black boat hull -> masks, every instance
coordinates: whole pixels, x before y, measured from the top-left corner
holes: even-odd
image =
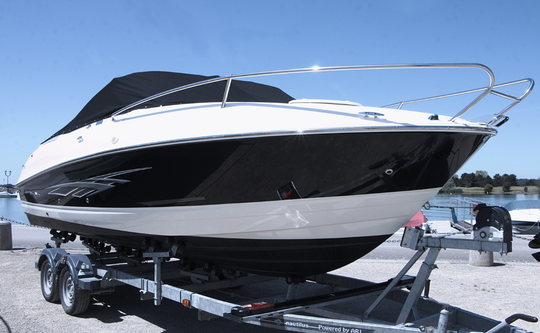
[[[210,205],[281,200],[279,191],[293,182],[295,198],[306,198],[381,193],[442,187],[467,159],[489,138],[489,134],[465,133],[413,132],[356,133],[309,135],[272,136],[256,138],[222,140],[194,143],[180,143],[126,150],[66,163],[20,184],[21,199],[28,202],[57,206],[82,207],[144,207]]]

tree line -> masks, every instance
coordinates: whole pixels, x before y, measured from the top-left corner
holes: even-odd
[[[477,187],[484,188],[485,193],[491,193],[494,187],[502,187],[504,192],[510,192],[510,188],[513,186],[521,186],[525,187],[530,186],[538,186],[538,180],[534,179],[518,179],[515,174],[496,174],[492,177],[485,171],[476,171],[476,173],[463,173],[461,176],[455,175],[446,183],[441,192],[456,192],[451,189],[467,187]]]

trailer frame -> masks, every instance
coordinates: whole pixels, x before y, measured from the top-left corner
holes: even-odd
[[[113,292],[116,286],[129,285],[138,289],[142,300],[153,300],[155,305],[160,305],[163,297],[177,302],[188,308],[197,309],[199,320],[209,320],[218,316],[236,322],[298,332],[337,332],[360,333],[421,332],[447,333],[456,332],[466,326],[465,332],[493,332],[523,333],[527,332],[509,324],[518,319],[536,322],[536,317],[518,314],[499,322],[429,298],[430,273],[436,267],[435,262],[441,250],[446,248],[506,253],[511,252],[511,236],[493,239],[478,237],[468,239],[429,235],[425,235],[423,229],[406,227],[400,245],[416,251],[410,260],[395,277],[383,283],[375,283],[354,278],[328,274],[305,277],[313,288],[302,294],[298,293],[303,280],[288,280],[287,295],[267,296],[240,304],[205,295],[205,292],[262,283],[270,283],[283,278],[246,274],[239,274],[219,279],[213,266],[194,269],[189,267],[181,268],[182,261],[168,259],[172,257],[170,252],[145,252],[142,259],[135,259],[116,252],[105,253],[89,246],[91,255],[70,254],[60,247],[44,249],[36,262],[36,268],[40,270],[44,267],[50,269],[49,280],[43,278],[46,274],[42,273],[42,292],[45,284],[60,291],[60,298],[64,307],[64,298],[69,298],[76,292],[91,295]],[[361,314],[344,313],[331,307],[336,304],[369,299],[371,305]],[[373,316],[374,312],[386,299],[400,304],[399,313],[391,313],[390,319]],[[405,275],[427,251],[425,258],[415,278]],[[69,270],[71,284],[67,287],[53,278]],[[173,284],[180,280],[184,281],[181,286]],[[88,305],[79,306],[84,312]],[[166,284],[162,281],[176,281]]]

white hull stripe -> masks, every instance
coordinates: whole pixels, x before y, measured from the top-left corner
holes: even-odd
[[[248,203],[216,205],[148,208],[106,208],[62,207],[21,202],[25,213],[36,216],[53,219],[86,226],[147,235],[172,236],[188,236],[247,239],[310,239],[364,237],[393,234],[421,209],[422,205],[436,195],[439,189],[420,190],[363,195]]]

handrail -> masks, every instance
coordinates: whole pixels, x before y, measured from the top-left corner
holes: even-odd
[[[482,70],[488,74],[489,78],[489,84],[487,87],[456,93],[396,103],[383,107],[391,107],[399,104],[399,109],[405,104],[461,95],[469,93],[484,91],[451,119],[452,121],[461,116],[488,94],[492,93],[498,96],[515,100],[512,104],[497,115],[497,120],[512,107],[518,103],[529,94],[535,82],[531,79],[525,79],[495,86],[494,86],[494,73],[486,66],[481,64],[471,63],[459,64],[443,63],[441,64],[405,64],[383,65],[363,65],[351,66],[315,67],[299,69],[273,71],[235,75],[214,78],[174,88],[148,97],[126,106],[112,114],[112,120],[116,116],[120,115],[137,106],[151,100],[181,91],[197,87],[222,81],[227,81],[221,105],[223,109],[226,105],[233,78],[235,79],[262,76],[314,72],[356,70],[393,69],[435,68],[477,68]],[[529,80],[530,86],[521,97],[517,98],[497,92],[492,91],[494,87],[501,87],[509,85],[521,83]],[[496,121],[495,119],[490,124]]]
[[[512,100],[513,102],[497,114],[494,117],[488,124],[490,125],[501,119],[503,115],[529,95],[532,90],[534,86],[534,82],[531,78],[528,78],[495,85],[494,85],[489,92],[490,93],[496,96]],[[449,94],[441,95],[425,98],[406,101],[399,102],[384,106],[381,108],[388,108],[398,106],[397,110],[398,109],[402,109],[403,105],[432,100],[445,98],[457,96],[486,90],[490,87],[483,87]],[[493,89],[514,85],[524,83],[529,81],[529,86],[521,96],[517,97],[502,93]],[[450,120],[452,121],[464,114],[463,110]]]
[[[534,80],[530,78],[519,80],[514,81],[504,84],[497,85],[496,88],[528,82],[529,82],[529,86],[526,90],[520,97],[516,97],[501,93],[497,91],[492,91],[491,93],[499,97],[510,99],[514,101],[514,102],[510,104],[504,109],[497,114],[495,116],[488,124],[490,125],[501,119],[503,115],[529,95],[534,87]]]

